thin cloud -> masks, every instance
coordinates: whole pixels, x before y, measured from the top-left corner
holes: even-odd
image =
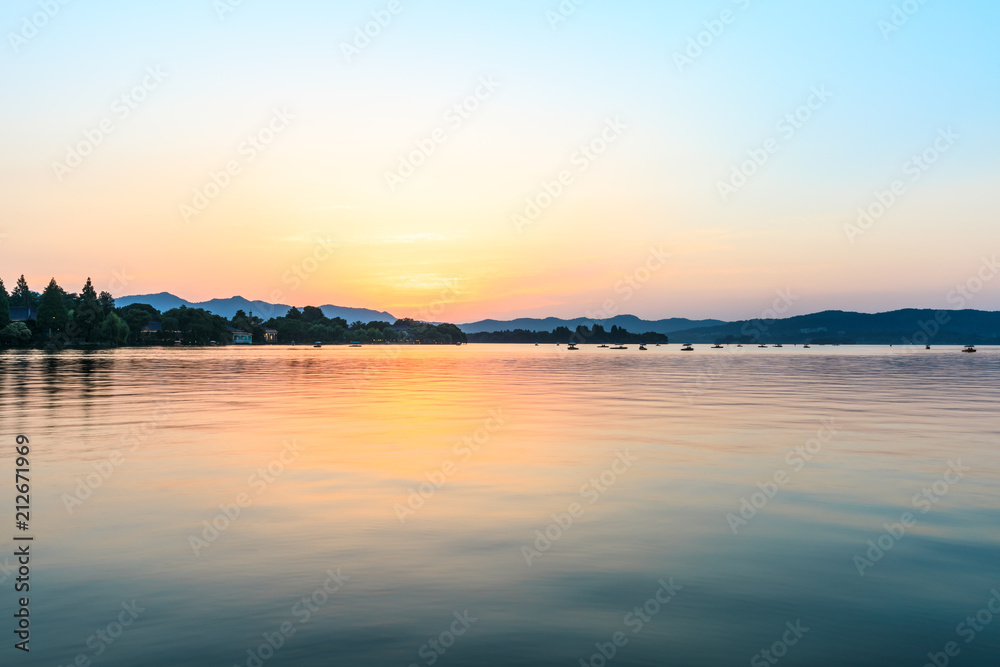
[[[467,233],[462,232],[447,234],[427,233],[392,235],[384,235],[372,237],[362,237],[354,239],[350,242],[362,245],[408,244],[412,244],[428,242],[444,242],[462,239],[467,237]]]

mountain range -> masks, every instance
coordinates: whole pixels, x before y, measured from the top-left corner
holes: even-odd
[[[682,343],[797,343],[890,344],[1000,344],[1000,311],[961,310],[901,309],[894,311],[872,314],[832,310],[781,319],[740,321],[678,331],[671,336],[672,341]]]
[[[670,334],[677,331],[703,327],[714,327],[726,324],[724,321],[711,319],[701,320],[692,320],[684,318],[674,318],[658,320],[644,320],[632,315],[622,315],[611,318],[598,320],[590,318],[562,319],[556,318],[525,318],[503,321],[490,319],[458,325],[461,330],[468,334],[520,329],[531,331],[552,331],[562,325],[574,331],[580,324],[591,328],[595,323],[609,330],[613,325],[635,333],[655,333]]]
[[[1000,344],[1000,311],[961,310],[902,309],[874,314],[833,310],[782,319],[727,321],[711,319],[697,320],[679,318],[644,320],[628,314],[602,320],[586,318],[522,318],[511,320],[488,319],[457,325],[466,334],[487,333],[519,329],[529,331],[552,331],[558,327],[566,327],[573,331],[580,325],[591,327],[596,323],[608,330],[614,325],[633,333],[667,333],[673,342],[696,343],[726,342],[884,344],[925,343],[952,344]],[[155,294],[128,296],[116,298],[116,305],[123,306],[135,303],[146,303],[162,311],[183,306],[203,309],[230,319],[240,310],[268,319],[284,315],[292,306],[251,300],[238,296],[201,302],[191,302],[166,292]],[[319,306],[327,317],[340,317],[348,321],[380,321],[395,322],[398,318],[388,312],[329,305]]]
[[[240,296],[223,299],[214,299],[202,302],[191,302],[167,292],[163,292],[156,294],[139,295],[120,297],[115,300],[117,306],[124,306],[136,303],[144,303],[152,306],[161,312],[183,306],[191,308],[201,308],[230,320],[239,309],[248,314],[252,312],[265,320],[283,316],[293,306],[282,304],[273,304],[257,300],[251,301]],[[328,318],[340,317],[350,323],[360,320],[365,322],[376,321],[395,322],[397,318],[387,312],[368,309],[344,307],[333,305],[322,305],[321,309]]]

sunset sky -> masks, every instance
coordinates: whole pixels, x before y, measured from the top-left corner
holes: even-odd
[[[39,292],[52,275],[69,291],[78,291],[88,275],[118,296],[167,291],[193,301],[236,295],[285,303],[368,307],[407,317],[442,301],[441,320],[628,313],[651,319],[675,317],[751,318],[772,305],[780,289],[796,295],[789,315],[833,308],[871,312],[906,307],[949,308],[948,294],[978,274],[1000,246],[1000,39],[1000,4],[983,0],[940,2],[849,0],[827,3],[770,0],[571,2],[544,0],[342,2],[245,0],[103,1],[7,0],[0,7],[0,115],[0,274],[9,290],[20,273]],[[984,282],[967,307],[1000,310],[1000,278]],[[879,192],[888,209],[860,228],[858,209],[880,210]],[[732,180],[741,164],[750,177]]]

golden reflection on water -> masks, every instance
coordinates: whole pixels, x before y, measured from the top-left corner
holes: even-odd
[[[871,347],[699,350],[684,355],[673,345],[642,352],[554,347],[472,345],[459,347],[326,347],[127,350],[93,353],[7,353],[0,355],[2,437],[22,432],[33,438],[33,527],[38,539],[38,625],[53,637],[36,659],[70,660],[121,600],[141,597],[152,611],[109,652],[106,664],[125,664],[151,649],[161,664],[245,664],[246,652],[335,567],[352,579],[268,664],[425,664],[416,651],[457,610],[473,607],[482,619],[447,657],[448,664],[577,663],[621,626],[622,613],[649,597],[664,576],[687,586],[666,611],[614,659],[620,664],[718,664],[748,660],[786,620],[807,616],[823,630],[802,644],[788,664],[822,664],[850,641],[868,651],[851,664],[888,664],[903,655],[919,662],[928,635],[947,636],[965,608],[999,582],[996,414],[1000,352],[986,347],[976,356],[941,347],[925,354]],[[871,572],[860,578],[850,560],[958,457],[973,468]],[[789,482],[735,536],[724,518],[781,469]],[[583,511],[528,567],[522,550],[575,502]],[[785,458],[817,435],[826,419],[836,433],[798,470]],[[250,500],[233,521],[218,517],[243,494]],[[913,579],[930,574],[949,585],[917,589]],[[983,638],[965,654],[986,653],[998,643]],[[226,526],[209,541],[205,522]]]

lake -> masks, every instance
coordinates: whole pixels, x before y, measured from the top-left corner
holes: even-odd
[[[15,594],[14,545],[0,559],[4,665],[324,665],[864,665],[996,665],[1000,650],[1000,350],[912,349],[860,346],[708,349],[682,353],[677,345],[626,350],[469,344],[465,346],[177,348],[55,353],[11,351],[0,354],[0,475],[14,480],[16,435],[30,438],[31,529],[15,530],[13,486],[5,481],[0,508],[7,536],[31,535],[30,593]],[[19,595],[30,596],[30,655],[12,649]]]

